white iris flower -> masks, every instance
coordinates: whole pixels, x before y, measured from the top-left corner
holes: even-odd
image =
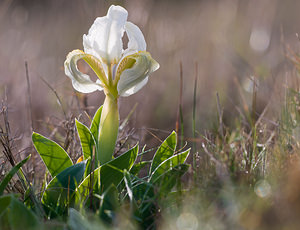
[[[98,17],[94,22],[87,35],[83,35],[83,42],[84,52],[80,50],[75,50],[69,53],[65,62],[65,73],[72,81],[73,87],[78,91],[84,93],[88,93],[104,89],[105,94],[110,94],[114,97],[123,96],[128,96],[135,93],[139,90],[147,83],[149,74],[158,69],[159,65],[146,50],[146,43],[143,35],[140,29],[133,23],[127,21],[128,12],[120,6],[116,6],[112,5],[109,9],[107,15],[103,17]],[[77,67],[77,60],[84,59],[96,73],[99,79],[94,83],[89,76],[80,72]],[[129,40],[127,48],[124,51],[122,39],[125,31]]]
[[[99,127],[99,136],[97,141],[97,159],[101,165],[111,160],[113,154],[118,133],[119,123],[118,100],[119,96],[128,96],[133,94],[140,90],[147,82],[150,74],[158,69],[159,65],[146,50],[146,43],[143,35],[140,29],[132,23],[127,21],[128,12],[120,6],[116,6],[112,5],[109,9],[107,15],[103,17],[98,17],[94,22],[87,35],[83,35],[83,42],[84,52],[80,50],[74,50],[68,54],[64,65],[65,69],[65,73],[72,81],[73,87],[78,91],[84,93],[90,93],[99,90],[104,90],[106,97],[103,105]],[[78,70],[77,63],[82,58],[93,70],[96,74],[98,78],[96,82],[92,81],[90,77],[86,74],[82,73]],[[125,31],[129,41],[125,50],[123,48],[123,43],[122,38]]]

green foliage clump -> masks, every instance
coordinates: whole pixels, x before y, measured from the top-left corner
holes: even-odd
[[[50,181],[46,183],[39,197],[32,193],[28,186],[27,201],[32,195],[35,199],[31,202],[21,202],[12,195],[1,196],[1,213],[0,220],[7,229],[16,229],[22,218],[25,217],[24,227],[29,230],[27,226],[50,229],[52,224],[57,224],[58,229],[63,229],[67,226],[71,229],[93,229],[94,225],[90,223],[91,217],[95,223],[100,223],[107,228],[117,226],[120,213],[129,207],[128,219],[132,225],[141,227],[154,226],[159,209],[159,200],[167,197],[180,179],[187,171],[189,167],[185,162],[191,149],[180,152],[176,151],[177,143],[177,136],[174,131],[162,143],[155,153],[152,161],[142,161],[144,150],[140,153],[138,144],[119,156],[103,164],[97,159],[98,153],[97,138],[99,134],[99,124],[101,117],[102,106],[100,107],[93,118],[90,128],[76,120],[76,125],[82,149],[83,156],[74,164],[66,151],[55,142],[37,133],[32,133],[32,140],[35,148],[41,157],[51,177]],[[0,185],[1,194],[11,178],[29,158],[26,158],[12,169]],[[139,174],[141,170],[147,172],[147,176],[140,178]],[[21,212],[25,212],[23,217],[16,216]]]

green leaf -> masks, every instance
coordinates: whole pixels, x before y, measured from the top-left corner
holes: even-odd
[[[65,229],[72,230],[90,230],[107,229],[111,229],[106,225],[103,224],[105,223],[100,222],[98,216],[94,215],[95,216],[88,215],[89,218],[86,217],[82,214],[86,212],[83,209],[83,213],[79,213],[78,211],[73,208],[70,208],[69,211],[69,215],[67,223],[67,228],[65,227],[61,229],[67,230]],[[54,227],[53,229],[54,230],[54,228],[56,229],[58,229]]]
[[[70,208],[69,211],[69,217],[67,223],[68,227],[72,230],[87,230],[91,229],[89,225],[89,223],[79,212],[72,208]]]
[[[0,197],[0,226],[5,228],[4,229],[20,230],[18,229],[39,229],[43,228],[42,223],[39,222],[38,219],[35,214],[24,206],[25,205],[12,195],[8,195]]]
[[[101,187],[102,191],[104,191],[109,188],[110,185],[113,184],[117,186],[123,178],[123,170],[125,170],[125,168],[128,172],[132,167],[137,157],[138,153],[138,145],[135,145],[134,147],[125,153],[109,162],[102,166],[100,173]]]
[[[65,169],[73,165],[73,164],[69,156],[62,147],[61,147],[56,143],[37,133],[33,133],[32,136],[33,143],[37,151],[40,155],[52,177],[54,177],[64,170]]]
[[[1,196],[0,199],[0,218],[3,214],[7,209],[10,204],[12,195],[10,193],[9,195]]]
[[[142,161],[140,162],[139,162],[133,165],[133,166],[130,171],[130,173],[134,175],[138,175],[141,169],[145,167],[147,165],[151,163],[150,161]]]
[[[130,173],[126,170],[125,169],[123,173],[124,175],[124,180],[128,196],[130,200],[130,205],[132,206],[133,201],[134,199],[133,195],[132,182],[130,175]]]
[[[113,183],[116,187],[120,183],[123,178],[123,169],[129,170],[131,169],[137,157],[138,151],[138,144],[131,149],[125,153],[101,166],[96,169],[84,179],[82,183],[79,186],[76,192],[77,202],[79,198],[80,199],[85,199],[89,194],[91,187],[96,192],[98,192],[96,186],[100,182],[101,186],[100,191],[104,191],[110,187]]]
[[[1,182],[0,185],[0,196],[2,195],[5,189],[9,182],[17,171],[30,159],[31,155],[28,156],[28,157],[23,160],[13,167]]]
[[[170,169],[174,168],[175,167],[180,164],[183,164],[188,156],[190,151],[190,149],[187,150],[171,157],[166,160],[159,165],[156,169],[151,175],[149,179],[150,182],[152,182],[156,180],[157,178]]]
[[[84,159],[85,160],[89,158],[92,158],[93,154],[93,150],[94,152],[96,150],[95,145],[95,141],[93,136],[90,130],[83,124],[76,119],[75,118],[76,124],[76,126],[80,140],[83,153]],[[94,153],[95,155],[95,152]]]
[[[100,106],[98,110],[96,112],[93,118],[91,125],[90,130],[96,141],[97,142],[99,134],[99,128],[100,122],[102,111],[103,106]]]
[[[101,203],[101,206],[99,211],[99,215],[103,221],[104,220],[107,223],[111,224],[112,223],[116,212],[118,207],[119,207],[118,196],[118,191],[115,185],[111,184],[109,187],[103,194],[103,199]]]
[[[160,146],[156,152],[153,158],[152,164],[150,170],[150,174],[152,174],[159,165],[164,161],[173,155],[175,152],[176,147],[177,143],[177,136],[175,131],[173,131],[165,140]]]
[[[42,200],[43,204],[50,208],[56,209],[59,212],[63,211],[70,201],[72,197],[72,193],[73,193],[83,177],[86,165],[86,160],[77,164],[71,166],[64,170],[51,180],[46,189],[43,195]]]
[[[161,196],[166,196],[172,189],[176,183],[177,179],[178,181],[182,175],[187,172],[188,169],[190,165],[184,164],[180,164],[170,169],[162,174],[154,180],[153,179],[153,184],[159,187],[158,192],[160,195]]]
[[[154,190],[154,186],[150,183],[143,181],[143,182],[134,186],[133,187],[133,197],[134,197],[138,207],[137,208],[134,213],[134,219],[138,220],[138,221],[141,225],[143,229],[147,229],[155,220],[156,216],[152,214],[157,213],[157,204],[156,196]]]

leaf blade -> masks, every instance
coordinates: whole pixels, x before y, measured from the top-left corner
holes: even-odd
[[[153,158],[153,160],[150,169],[150,174],[152,174],[159,165],[164,161],[173,155],[175,152],[176,147],[177,143],[177,135],[175,131],[173,131],[164,141],[160,146],[156,152]]]
[[[99,134],[99,127],[102,111],[103,106],[100,106],[96,112],[93,118],[90,129],[91,132],[94,137],[95,141],[96,139],[96,145],[97,143],[97,142]]]
[[[59,202],[59,206],[63,206],[67,200],[71,197],[72,194],[75,190],[77,186],[80,182],[84,174],[85,169],[86,165],[86,161],[84,161],[77,164],[71,166],[64,170],[51,180],[46,189],[42,197],[42,203],[48,207],[55,208],[57,208]],[[64,208],[62,207],[58,207],[62,209]]]
[[[177,154],[169,158],[160,164],[151,175],[149,179],[150,183],[151,182],[155,181],[158,177],[170,169],[171,169],[177,166],[178,165],[183,164],[187,158],[190,152],[190,149],[189,149],[185,151]]]
[[[119,184],[123,177],[123,171],[125,168],[128,172],[131,169],[137,157],[138,153],[138,144],[125,153],[105,164],[101,166],[96,169],[83,180],[76,190],[76,197],[77,201],[82,198],[86,199],[89,194],[89,190],[92,188],[93,190],[98,189],[95,186],[100,178],[101,187],[100,191],[104,191],[110,187],[112,183],[116,186]]]
[[[55,142],[39,134],[34,132],[32,135],[32,140],[35,147],[35,148],[41,157],[52,177],[53,178],[65,169],[73,165],[73,164],[69,156],[61,146],[60,146]]]
[[[43,228],[43,227],[42,223],[38,220],[38,217],[13,195],[9,194],[10,195],[1,196],[0,199],[0,211],[1,215],[0,218],[0,222],[1,230],[3,226],[4,228],[5,229],[38,229]]]
[[[95,148],[94,149],[95,143],[95,141],[93,136],[90,130],[83,124],[76,119],[75,119],[77,131],[78,133],[81,145],[84,158],[84,160],[87,160],[88,158],[92,158],[93,153]]]
[[[17,173],[20,168],[30,159],[31,155],[28,156],[28,157],[21,161],[10,170],[9,172],[1,182],[0,185],[0,196],[2,195],[4,191],[10,180],[11,180],[15,173]]]
[[[179,164],[165,172],[158,177],[152,183],[159,187],[158,191],[160,196],[164,195],[165,197],[170,192],[176,183],[177,179],[178,181],[182,175],[187,172],[188,169],[190,165],[186,164]]]

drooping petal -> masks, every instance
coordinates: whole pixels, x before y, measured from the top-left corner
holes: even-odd
[[[124,33],[125,24],[127,20],[128,12],[124,8],[120,6],[116,6],[112,5],[109,9],[107,15],[103,17],[99,17],[95,20],[93,24],[89,30],[88,34],[83,36],[83,41],[84,51],[87,53],[95,56],[99,59],[101,58],[104,62],[117,63],[121,57],[123,49],[122,37]]]
[[[125,52],[126,53],[132,51],[136,51],[134,52],[141,51],[146,51],[146,43],[143,35],[139,27],[134,24],[130,22],[126,22],[125,26],[125,30],[127,34],[129,42],[128,43],[128,47]]]
[[[66,59],[64,63],[65,74],[72,80],[72,84],[75,90],[76,90],[83,93],[88,93],[93,92],[97,90],[101,90],[103,89],[99,81],[96,82],[96,83],[91,80],[89,76],[80,72],[77,67],[77,61],[87,56],[87,54],[86,54],[80,50],[74,50],[68,54]]]
[[[149,74],[150,74],[155,71],[159,68],[159,64],[154,60],[148,52],[141,52],[125,57],[128,59],[128,63],[132,63],[132,59],[136,60],[135,61],[131,68],[126,69],[126,68],[122,71],[120,71],[120,75],[117,87],[118,92],[120,96],[128,96],[135,93],[143,87],[147,82],[146,78],[148,78]],[[122,66],[126,66],[126,64],[119,66],[119,68]]]
[[[147,84],[148,80],[148,75],[145,79],[140,82],[124,92],[123,92],[121,96],[126,97],[131,95],[137,92]]]

